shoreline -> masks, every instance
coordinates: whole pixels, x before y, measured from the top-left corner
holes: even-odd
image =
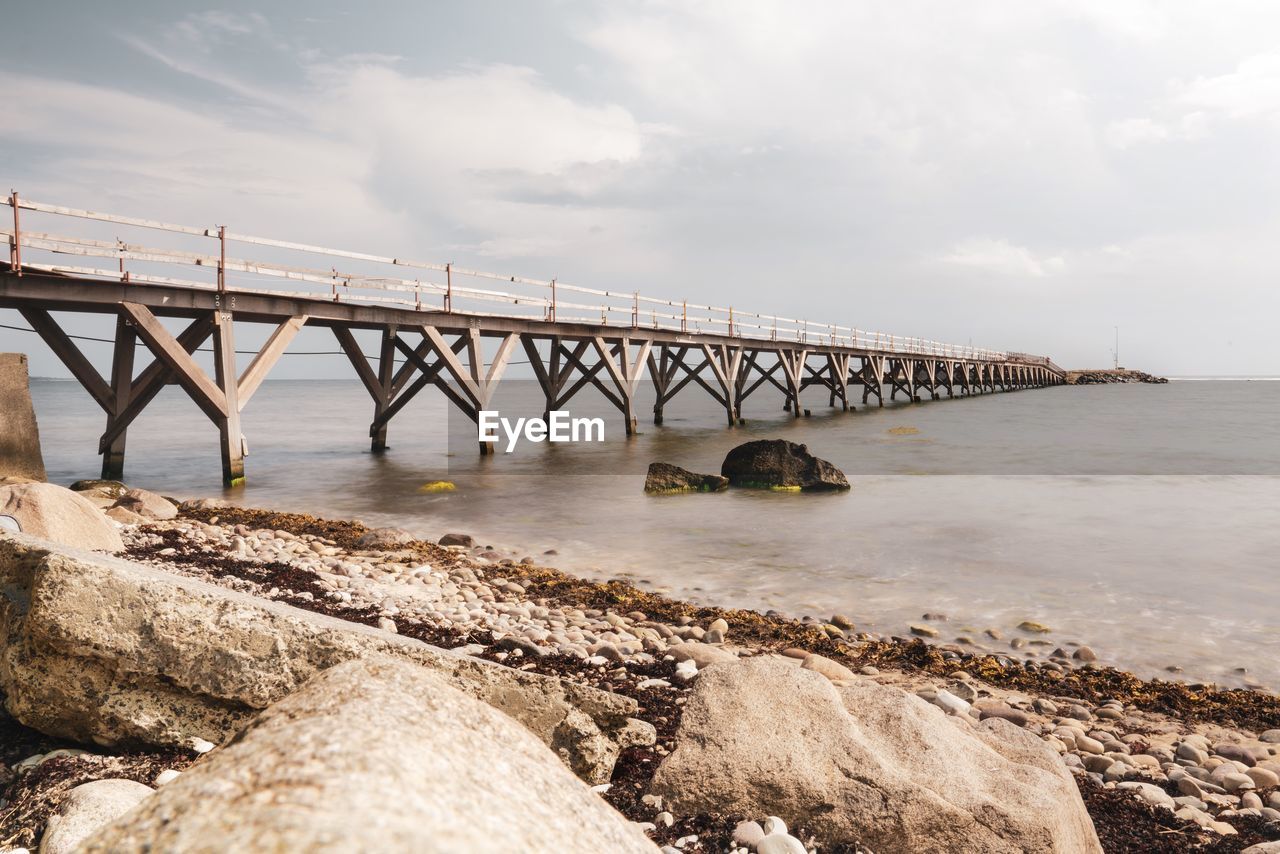
[[[711,814],[674,816],[646,793],[658,764],[674,749],[682,707],[699,670],[723,658],[770,656],[837,678],[865,679],[904,689],[969,723],[996,716],[1032,732],[1053,748],[1073,772],[1106,850],[1122,850],[1123,839],[1177,840],[1175,850],[1240,850],[1239,841],[1261,842],[1280,837],[1280,787],[1259,785],[1235,794],[1211,780],[1230,744],[1262,751],[1254,766],[1272,763],[1280,773],[1280,697],[1256,690],[1215,688],[1152,680],[1079,659],[1021,659],[1014,653],[979,653],[927,642],[921,637],[883,637],[860,631],[838,614],[823,622],[693,603],[642,589],[630,580],[588,581],[530,558],[518,559],[472,544],[442,546],[394,529],[371,529],[359,522],[235,507],[217,499],[187,501],[173,520],[139,519],[122,527],[126,559],[319,613],[400,634],[502,665],[552,675],[630,697],[658,735],[655,746],[624,748],[602,797],[662,846],[686,840],[681,850],[725,850],[738,822],[763,817]],[[42,814],[30,804],[55,792],[29,776],[10,783],[11,804],[0,815],[0,840],[15,844],[15,808],[30,819]],[[81,756],[61,755],[50,770],[84,779]],[[196,758],[171,755],[164,760],[177,771]],[[154,772],[154,760],[144,753],[137,767]],[[798,820],[791,831],[803,841],[809,829]],[[17,827],[35,842],[38,828]],[[1181,754],[1203,753],[1190,763]]]

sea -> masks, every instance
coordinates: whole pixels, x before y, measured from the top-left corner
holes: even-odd
[[[432,388],[411,401],[390,423],[387,451],[371,453],[368,433],[374,405],[358,381],[266,381],[241,414],[248,451],[245,486],[223,490],[215,428],[177,387],[166,388],[129,430],[125,481],[175,497],[218,496],[242,504],[401,527],[428,538],[454,531],[590,578],[627,578],[649,589],[704,603],[814,616],[847,615],[861,629],[902,635],[928,612],[943,642],[965,635],[1004,650],[1024,619],[1048,625],[1050,647],[1088,644],[1104,663],[1160,678],[1280,687],[1280,383],[1259,378],[1188,378],[1161,385],[1074,386],[877,405],[853,397],[847,412],[820,387],[806,390],[799,415],[783,411],[781,395],[766,384],[745,400],[742,423],[729,427],[724,410],[692,383],[665,405],[662,426],[654,425],[648,382],[639,394],[637,434],[628,437],[618,412],[590,387],[565,406],[572,416],[604,418],[602,441],[560,443],[521,441],[513,452],[480,456],[475,427]],[[755,438],[786,438],[846,471],[851,490],[824,494],[749,491],[655,496],[643,492],[645,469],[656,460],[715,474],[730,448]],[[63,483],[99,476],[97,442],[106,418],[76,382],[35,379],[32,389],[50,481]],[[545,404],[533,380],[504,379],[492,405],[504,418],[540,417]],[[998,643],[981,634],[990,627],[1005,635]],[[448,492],[427,486],[439,480],[454,485]]]

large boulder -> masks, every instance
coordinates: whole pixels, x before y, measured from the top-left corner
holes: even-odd
[[[722,464],[721,473],[733,486],[787,490],[820,491],[845,490],[851,488],[843,472],[830,463],[811,455],[806,446],[782,440],[756,440],[736,447],[729,452]]]
[[[116,526],[93,503],[76,493],[63,487],[47,483],[20,483],[0,486],[0,515],[9,515],[16,519],[23,533],[69,547],[89,550],[118,551],[124,547]]]
[[[92,781],[74,787],[65,796],[49,819],[41,837],[39,854],[74,854],[82,842],[150,796],[153,791],[150,787],[129,779],[112,778]]]
[[[595,783],[607,782],[620,749],[654,740],[653,726],[630,718],[638,708],[634,700],[567,681],[504,667],[363,625],[343,621],[114,558],[59,548],[21,535],[0,536],[0,687],[8,712],[24,724],[54,736],[106,745],[190,746],[196,738],[220,744],[261,710],[293,691],[316,673],[343,661],[379,653],[412,661],[438,673],[449,683],[515,717],[552,748],[581,777]]]
[[[973,725],[950,717],[914,695],[864,679],[837,686],[819,674],[774,657],[711,666],[700,674],[683,713],[675,749],[657,771],[652,788],[676,814],[707,812],[746,815],[780,815],[814,830],[824,843],[857,842],[881,854],[897,852],[1099,852],[1100,846],[1074,781],[1058,756],[1039,739],[1004,720],[994,719]]]
[[[146,519],[165,520],[175,519],[178,514],[178,507],[167,499],[156,493],[143,489],[136,488],[125,491],[117,500],[114,506],[131,512]]]
[[[696,492],[717,492],[728,488],[729,483],[728,478],[717,475],[695,473],[667,463],[655,462],[648,467],[644,488],[645,493],[662,494]]]
[[[636,825],[623,818],[559,763],[554,754],[515,721],[452,686],[447,678],[420,667],[378,657],[336,665],[260,714],[229,744],[169,783],[134,812],[102,830],[87,842],[83,852],[292,851],[364,851],[657,852]]]
[[[30,393],[27,360],[24,354],[0,353],[0,477],[13,476],[39,481],[47,479],[42,456],[38,428]]]

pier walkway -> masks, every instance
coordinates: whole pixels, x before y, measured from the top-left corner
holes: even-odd
[[[655,390],[654,424],[662,424],[664,407],[683,389],[696,386],[723,408],[728,425],[739,424],[746,400],[761,388],[779,393],[785,409],[799,417],[801,392],[816,385],[827,390],[830,405],[853,410],[855,398],[879,406],[901,394],[908,402],[1063,384],[1065,373],[1047,357],[956,345],[689,302],[592,288],[245,235],[223,227],[199,228],[32,202],[15,193],[0,201],[12,216],[0,216],[0,234],[9,246],[9,263],[0,262],[0,307],[16,308],[106,413],[106,426],[99,443],[103,478],[122,478],[127,428],[167,383],[178,383],[218,428],[224,483],[243,482],[245,442],[239,416],[303,326],[329,328],[373,400],[369,434],[374,451],[385,450],[389,422],[422,389],[435,387],[473,421],[487,408],[513,354],[523,350],[544,393],[546,411],[561,409],[581,390],[591,385],[622,413],[628,436],[637,430],[636,392],[647,375]],[[111,374],[102,376],[50,312],[93,313],[115,317]],[[234,323],[271,324],[269,339],[245,366],[236,361]],[[381,335],[379,352],[366,358],[353,333],[369,329]],[[212,338],[212,376],[192,355]],[[139,373],[134,367],[139,340],[154,357]],[[160,319],[180,318],[186,326],[174,335]]]

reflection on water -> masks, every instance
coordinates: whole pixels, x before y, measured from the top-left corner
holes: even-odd
[[[603,577],[628,573],[682,596],[718,603],[822,615],[838,611],[873,629],[899,631],[926,611],[946,613],[943,638],[1034,619],[1054,627],[1053,642],[1087,641],[1105,660],[1152,674],[1175,662],[1191,677],[1239,682],[1238,666],[1269,685],[1280,685],[1279,580],[1275,571],[1280,535],[1274,521],[1280,487],[1280,383],[1211,382],[1061,388],[839,414],[816,392],[804,401],[815,417],[792,420],[763,392],[747,401],[747,426],[726,430],[722,415],[701,392],[686,392],[666,409],[666,424],[627,441],[614,414],[602,445],[526,445],[515,455],[479,458],[471,430],[433,391],[410,404],[391,424],[388,454],[371,456],[366,435],[372,406],[358,382],[281,382],[266,382],[244,414],[248,485],[232,496],[239,502],[402,526],[431,537],[455,529],[535,555],[554,547],[562,567]],[[729,447],[765,435],[800,441],[850,473],[854,489],[844,494],[805,495],[738,491],[714,495],[646,497],[641,490],[646,464],[658,459],[702,471],[716,471]],[[126,480],[177,495],[218,495],[216,432],[180,391],[167,388],[130,431]],[[32,386],[51,480],[63,482],[97,475],[96,441],[104,418],[86,394],[72,382],[36,381]],[[542,401],[528,383],[512,382],[497,401],[504,415],[539,415]],[[456,482],[455,493],[422,494],[419,485],[441,478]],[[605,414],[599,399],[574,401],[574,414]]]

